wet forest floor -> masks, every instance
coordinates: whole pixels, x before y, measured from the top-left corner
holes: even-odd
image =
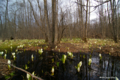
[[[93,55],[95,55],[95,53],[99,53],[97,55],[100,53],[103,54],[109,54],[111,56],[118,57],[116,58],[120,57],[120,40],[119,43],[114,43],[114,41],[110,39],[89,39],[88,43],[83,43],[85,42],[80,39],[62,39],[62,40],[54,49],[50,50],[47,44],[47,43],[44,42],[44,40],[18,40],[14,41],[14,40],[2,42],[0,40],[0,53],[2,50],[5,54],[5,50],[7,50],[7,53],[11,53],[17,51],[15,50],[22,51],[31,51],[36,52],[37,52],[37,50],[42,48],[45,52],[46,51],[50,52],[51,51],[57,54],[57,53],[66,54],[67,54],[68,51],[74,53],[72,54],[77,55],[77,53],[83,53],[88,55],[92,53],[94,53]],[[9,75],[16,71],[13,67],[10,71],[7,66],[8,65],[0,64],[0,78],[4,76],[9,77],[6,75]],[[0,62],[4,62],[7,63],[8,59],[11,59],[13,58],[9,57],[6,59],[4,59],[1,55],[0,57]],[[12,62],[13,63],[14,63],[13,60],[11,60]],[[29,57],[31,54],[31,52],[30,53]],[[80,60],[75,61],[77,62]],[[12,45],[12,49],[11,47]],[[77,59],[76,57],[75,59]]]
[[[87,42],[89,43],[85,43],[84,41],[77,39],[79,40],[75,39],[69,40],[65,39],[67,40],[62,40],[61,43],[60,43],[51,51],[60,52],[58,51],[65,53],[69,51],[70,52],[78,53],[76,52],[88,53],[95,52],[107,54],[111,54],[111,56],[120,56],[120,40],[119,43],[114,43],[114,41],[109,39],[103,39],[105,40],[101,39],[91,39]],[[46,44],[41,44],[38,46],[36,46],[26,47],[23,49],[27,50],[35,51],[42,48],[49,51],[52,49],[47,48],[46,46],[49,46]],[[24,50],[22,49],[20,49],[20,50]]]

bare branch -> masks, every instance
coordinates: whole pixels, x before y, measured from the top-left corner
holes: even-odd
[[[96,8],[103,4],[108,2],[112,0],[108,0],[106,1],[105,1],[95,6],[89,6],[76,2],[75,3],[82,6],[92,7]]]
[[[33,12],[33,15],[35,19],[35,21],[40,28],[40,29],[44,34],[45,31],[41,28],[37,19],[35,15],[35,12],[33,8],[32,4],[30,0],[28,0],[30,4],[31,8]]]
[[[32,75],[31,73],[25,70],[15,66],[12,64],[11,64],[0,62],[0,64],[4,64],[9,65],[15,68],[28,74],[34,78],[40,80],[44,80],[42,78]]]

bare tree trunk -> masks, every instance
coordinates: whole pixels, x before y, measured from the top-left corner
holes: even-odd
[[[6,5],[5,18],[5,23],[4,32],[5,32],[3,36],[3,41],[7,39],[8,37],[8,0],[6,1]]]
[[[108,27],[110,27],[110,30],[113,35],[113,31],[111,25],[110,15],[109,12],[110,14],[108,4],[107,2],[107,8],[108,16],[109,24],[108,22]],[[111,36],[111,38],[112,38],[112,37]]]
[[[55,24],[55,31],[54,42],[55,46],[58,42],[58,0],[56,0],[56,4],[54,1],[55,6],[54,10],[55,9],[56,18],[55,21],[56,21]]]
[[[113,41],[114,39],[115,43],[118,43],[118,36],[117,27],[115,23],[116,12],[116,8],[115,4],[116,4],[115,0],[111,0],[110,2],[111,6],[112,18],[112,22],[113,34]]]
[[[88,27],[90,28],[90,7],[89,8],[89,22],[87,23],[89,23]],[[89,1],[89,6],[91,6],[90,4],[90,0]],[[88,34],[89,34],[89,33],[88,32]]]
[[[65,21],[64,22],[65,16],[65,15],[63,11],[62,12],[62,7],[61,10],[61,16],[59,17],[61,17],[59,26],[58,30],[59,30],[58,38],[58,42],[59,44],[63,36],[63,34],[66,28],[64,25]]]
[[[52,33],[51,38],[52,36],[52,41],[50,45],[52,46],[50,47],[55,47],[55,46],[58,42],[58,17],[57,19],[58,14],[58,10],[57,5],[58,1],[56,0],[52,0]]]
[[[86,15],[85,28],[85,40],[83,41],[87,42],[87,26],[88,14],[88,0],[87,0],[86,11]]]
[[[99,24],[101,28],[102,33],[102,37],[105,38],[105,26],[104,21],[105,23],[103,12],[103,5],[99,6],[100,7],[99,10],[99,17],[100,23]],[[103,3],[103,0],[101,0],[100,3],[101,4]]]
[[[81,35],[85,35],[84,34],[84,26],[83,13],[83,6],[81,4],[81,27],[82,31],[81,29]],[[80,2],[83,4],[83,1],[81,0]],[[83,37],[84,36],[82,36],[82,37]]]
[[[39,3],[39,0],[37,0],[38,8],[39,8],[40,16],[41,25],[44,26],[45,26],[45,20],[46,19],[42,18],[42,14],[41,10],[42,12],[41,7]],[[45,42],[48,42],[47,32],[48,31],[44,30],[45,31],[44,35],[45,33]],[[45,17],[45,16],[44,15],[44,17]],[[43,23],[43,21],[44,21],[44,22]]]
[[[3,28],[1,16],[0,14],[0,35],[2,39],[3,37]]]
[[[82,23],[83,25],[82,20],[82,9],[81,11],[82,7],[83,6],[78,5],[78,16],[80,17],[77,18],[77,22],[79,29],[79,37],[81,37],[82,33],[82,26],[83,28]],[[80,2],[82,5],[82,0],[77,0],[78,4]]]
[[[52,45],[52,41],[51,36],[52,38],[50,31],[50,27],[48,17],[47,2],[47,0],[44,0],[44,13],[46,25],[47,29],[47,33],[46,34],[48,35],[46,35],[48,38],[48,42],[51,46]]]
[[[15,11],[14,20],[14,38],[16,38],[16,13]]]
[[[53,45],[57,44],[58,40],[58,31],[57,26],[58,28],[57,24],[58,26],[58,20],[57,15],[58,15],[57,11],[57,7],[56,4],[57,6],[57,1],[56,0],[52,0],[52,32],[53,30],[52,35],[52,45],[55,46]]]
[[[118,40],[120,37],[120,21],[119,12],[118,14],[118,18],[117,23],[119,24],[117,24],[118,36]]]

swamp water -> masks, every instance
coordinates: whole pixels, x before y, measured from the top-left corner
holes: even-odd
[[[41,56],[38,52],[32,51],[18,51],[15,55],[17,57],[13,64],[18,67],[25,69],[25,65],[27,65],[29,68],[26,70],[31,73],[34,72],[35,72],[36,76],[38,76],[45,80],[108,80],[108,78],[112,80],[116,80],[115,77],[116,77],[120,80],[120,57],[114,57],[106,54],[102,54],[102,60],[100,60],[99,55],[98,53],[93,53],[91,57],[92,61],[91,66],[88,66],[88,61],[90,57],[90,53],[86,54],[82,53],[73,53],[74,57],[72,60],[68,55],[64,65],[61,60],[63,54],[66,54],[67,56],[67,53],[63,53],[48,51],[44,51]],[[15,75],[10,79],[13,80],[22,80],[26,79],[26,73],[23,72],[19,70],[15,70]],[[81,61],[82,61],[82,65],[80,69],[80,72],[77,72],[77,69],[74,67]],[[11,52],[9,55],[8,53],[7,59],[13,60],[11,56],[12,56]],[[54,74],[52,77],[51,73],[51,70],[54,65]],[[31,61],[31,57],[32,53],[34,57],[33,61]]]

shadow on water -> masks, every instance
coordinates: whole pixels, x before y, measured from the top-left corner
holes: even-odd
[[[67,56],[67,53],[63,53],[48,51],[44,51],[42,55],[41,56],[38,52],[32,51],[18,51],[20,52],[16,53],[16,57],[17,57],[14,63],[16,66],[25,69],[25,65],[27,65],[29,68],[26,70],[30,72],[30,73],[35,72],[36,75],[46,80],[104,80],[109,78],[99,78],[102,77],[118,77],[120,80],[120,57],[119,59],[106,54],[102,54],[102,60],[99,59],[99,54],[97,53],[93,53],[91,57],[92,61],[91,66],[88,66],[88,61],[90,57],[89,52],[88,54],[80,53],[74,53],[74,58],[72,59],[69,57],[68,56],[64,65],[60,59],[61,59],[63,54],[66,54]],[[26,78],[26,74],[24,72],[17,70],[16,71],[16,75],[12,77],[12,80],[23,80],[23,76],[22,78],[23,75],[25,79]],[[82,62],[82,67],[80,68],[80,72],[77,72],[76,68],[75,67],[81,60]],[[54,74],[52,77],[51,72],[52,66],[54,66],[55,70]],[[34,59],[35,60],[31,61],[31,57],[32,53],[34,57]],[[10,57],[11,55],[10,53],[8,59],[13,59]],[[59,63],[59,66],[56,64]]]

